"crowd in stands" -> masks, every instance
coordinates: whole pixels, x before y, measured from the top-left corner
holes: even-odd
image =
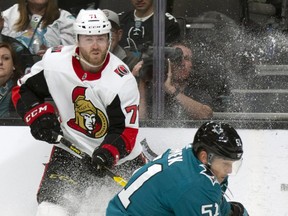
[[[15,38],[27,47],[33,55],[43,56],[47,48],[60,45],[67,45],[74,44],[75,40],[71,30],[75,19],[70,12],[64,10],[60,10],[57,5],[57,1],[53,0],[37,1],[33,1],[19,0],[18,3],[2,12],[2,16],[4,19],[4,25],[2,30],[2,34]]]
[[[75,19],[70,12],[58,8],[57,1],[53,0],[36,1],[28,0],[30,1],[20,0],[17,3],[3,11],[1,14],[0,30],[1,30],[0,42],[5,42],[11,45],[15,53],[17,58],[15,61],[19,61],[20,65],[20,76],[29,73],[30,69],[34,63],[40,60],[48,48],[60,45],[76,44],[72,31],[72,27]],[[10,114],[5,115],[9,116]]]
[[[256,51],[249,47],[248,43],[244,44],[230,43],[239,39],[239,27],[228,18],[217,12],[204,13],[201,20],[213,20],[216,27],[221,21],[222,25],[211,34],[208,30],[206,33],[193,31],[183,37],[183,28],[172,14],[166,12],[165,17],[165,46],[169,47],[180,48],[182,52],[181,59],[176,62],[172,59],[166,60],[165,83],[163,83],[163,94],[165,94],[165,111],[164,118],[169,119],[179,118],[184,120],[203,119],[209,119],[213,117],[213,112],[221,112],[227,110],[225,99],[230,95],[230,86],[239,87],[240,74],[247,73],[246,77],[251,76],[253,68],[253,61],[257,61]],[[5,42],[11,45],[16,55],[21,74],[27,74],[34,63],[40,60],[48,48],[60,45],[69,45],[77,43],[71,30],[76,17],[81,8],[90,9],[101,7],[100,1],[96,0],[76,1],[72,2],[52,0],[35,1],[31,0],[18,0],[17,3],[8,8],[2,8],[0,20],[0,43]],[[112,25],[110,51],[126,64],[137,80],[140,93],[140,119],[146,120],[152,118],[153,97],[152,86],[154,86],[152,56],[144,56],[147,47],[153,46],[153,23],[154,7],[153,0],[129,0],[133,10],[127,11],[114,11],[109,8],[102,8]],[[192,103],[184,102],[180,100],[185,96],[189,97]],[[228,34],[224,28],[230,28]],[[239,52],[232,51],[239,48]]]

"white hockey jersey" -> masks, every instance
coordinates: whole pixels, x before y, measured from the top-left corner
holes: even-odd
[[[87,153],[91,156],[95,148],[102,144],[111,144],[119,147],[115,140],[120,139],[125,143],[126,151],[129,153],[133,150],[132,154],[117,163],[120,164],[125,160],[134,158],[139,154],[141,150],[140,146],[135,147],[139,124],[138,119],[139,93],[137,83],[134,77],[128,68],[121,60],[109,52],[100,72],[92,73],[83,70],[78,60],[74,57],[74,53],[79,51],[75,46],[61,46],[48,49],[42,60],[38,62],[31,68],[31,72],[23,77],[19,80],[20,86],[19,97],[25,105],[24,106],[14,100],[14,104],[18,104],[16,109],[20,110],[33,105],[33,103],[42,101],[36,101],[51,95],[59,113],[64,136],[76,144],[78,148]],[[30,110],[23,110],[23,115]],[[24,84],[25,88],[21,88]]]

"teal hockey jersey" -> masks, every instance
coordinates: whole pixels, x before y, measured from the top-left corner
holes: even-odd
[[[140,216],[217,216],[228,216],[231,211],[230,203],[226,201],[222,191],[221,186],[211,171],[203,164],[199,161],[192,151],[191,144],[181,150],[175,150],[169,149],[164,153],[138,170],[131,178],[128,183],[109,203],[106,212],[106,216],[119,216],[123,215]]]

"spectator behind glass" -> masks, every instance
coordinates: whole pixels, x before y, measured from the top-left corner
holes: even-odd
[[[212,99],[209,94],[205,91],[198,88],[194,85],[188,82],[190,76],[193,76],[192,71],[192,53],[191,49],[187,46],[183,44],[179,43],[175,43],[172,47],[181,49],[183,54],[184,55],[175,56],[168,60],[168,70],[167,77],[165,81],[163,86],[165,93],[165,104],[164,119],[179,119],[183,120],[200,119],[208,119],[212,117],[213,113],[212,108],[211,110]],[[151,91],[149,87],[149,83],[145,82],[139,82],[139,88],[141,97],[139,110],[141,119],[150,118],[148,110],[152,109],[152,102]]]
[[[135,10],[123,13],[120,17],[120,22],[123,26],[123,36],[120,42],[120,45],[125,48],[129,48],[133,50],[135,48],[141,50],[141,46],[145,43],[152,45],[153,43],[153,17],[154,11],[153,4],[153,0],[131,0],[131,2],[134,6]],[[176,19],[170,13],[165,13],[165,37],[166,43],[170,43],[180,38],[180,28],[178,23]]]
[[[0,43],[5,42],[5,43],[9,43],[12,47],[17,57],[17,61],[19,64],[19,69],[21,72],[23,74],[29,71],[34,62],[33,58],[29,50],[21,43],[17,40],[11,37],[3,35],[1,32],[3,28],[4,24],[4,20],[2,16],[0,16]]]
[[[14,5],[3,12],[4,23],[4,27],[2,31],[2,34],[15,38],[22,43],[29,49],[31,53],[40,56],[42,56],[48,48],[60,45],[70,45],[75,44],[75,41],[72,28],[75,18],[67,11],[59,9],[57,5],[57,0],[18,0],[18,4]]]
[[[112,28],[111,31],[111,44],[110,51],[124,62],[129,68],[133,74],[134,76],[138,76],[139,69],[140,69],[143,63],[144,62],[139,60],[141,59],[135,55],[130,51],[126,49],[125,50],[119,45],[119,41],[121,40],[123,33],[123,29],[121,29],[120,25],[119,16],[113,11],[106,9],[101,10],[103,11],[108,18],[111,23]],[[139,61],[139,63],[135,68],[135,66]]]
[[[80,10],[83,9],[95,9],[99,7],[99,1],[101,0],[58,0],[58,6],[63,9],[69,11],[72,15],[76,17]]]
[[[16,65],[16,56],[14,51],[11,45],[7,43],[0,43],[0,118],[3,118],[10,117],[10,114],[12,114],[12,110],[14,110],[11,99],[11,90],[16,84],[17,79],[21,76]]]

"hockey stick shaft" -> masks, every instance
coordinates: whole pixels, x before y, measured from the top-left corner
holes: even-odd
[[[78,148],[71,142],[62,136],[63,135],[57,134],[57,138],[56,141],[61,143],[69,149],[75,153],[82,158],[87,157],[91,157],[88,154],[82,151]],[[116,174],[111,170],[108,168],[104,166],[105,169],[108,176],[109,176],[117,183],[123,187],[127,184],[127,181],[120,176]]]
[[[155,158],[159,156],[152,150],[148,144],[147,140],[145,139],[147,138],[143,139],[140,143],[142,147],[142,151],[145,157],[150,161],[151,161]]]

